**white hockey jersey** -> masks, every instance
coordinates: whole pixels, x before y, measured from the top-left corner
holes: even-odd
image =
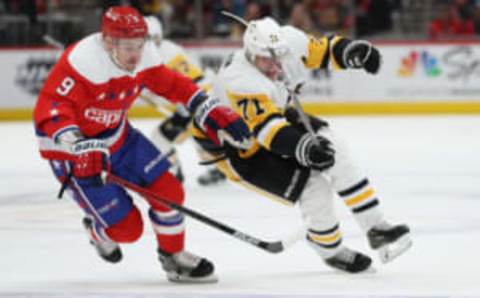
[[[214,95],[220,98],[224,103],[232,108],[244,118],[256,139],[257,143],[243,156],[249,156],[257,151],[261,145],[269,151],[271,143],[275,136],[281,129],[289,124],[283,116],[283,110],[287,104],[288,94],[283,82],[273,81],[260,72],[255,66],[246,59],[244,50],[239,50],[228,58],[219,72],[213,86]],[[307,36],[304,32],[291,26],[284,26],[281,30],[293,55],[301,61],[304,69],[335,66],[339,66],[330,48],[342,38],[337,36],[319,39]]]

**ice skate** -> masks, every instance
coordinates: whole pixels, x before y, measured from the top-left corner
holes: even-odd
[[[215,168],[209,170],[205,173],[199,176],[197,182],[201,185],[206,186],[216,184],[225,180],[227,180],[225,176],[222,172]]]
[[[106,261],[112,263],[119,263],[122,259],[122,253],[118,244],[110,241],[106,241],[99,239],[94,238],[93,233],[93,222],[91,218],[85,217],[83,220],[83,224],[89,236],[90,240],[90,244],[94,247],[101,258]]]
[[[167,253],[158,248],[159,258],[163,268],[167,274],[167,278],[172,282],[185,283],[213,283],[218,281],[217,277],[214,274],[214,265],[206,259],[185,251],[183,251],[173,254]]]
[[[350,249],[346,247],[342,247],[336,254],[331,257],[325,259],[325,261],[328,265],[332,267],[346,272],[353,273],[357,273],[365,271],[370,268],[372,261],[370,257],[361,253]]]
[[[412,246],[412,242],[409,236],[410,230],[407,225],[391,225],[387,223],[383,223],[372,228],[367,232],[367,235],[371,248],[377,250],[380,258],[383,263],[388,263],[397,257],[402,254]]]

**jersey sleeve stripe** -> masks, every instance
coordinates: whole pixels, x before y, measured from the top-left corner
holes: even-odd
[[[273,119],[280,119],[284,117],[279,113],[271,113],[271,114],[267,116],[264,120],[254,127],[253,132],[253,133],[256,137],[262,129]]]
[[[280,129],[290,124],[284,119],[275,118],[270,121],[265,125],[263,129],[260,130],[257,136],[257,140],[264,146],[269,150],[270,150],[270,146],[273,139]]]

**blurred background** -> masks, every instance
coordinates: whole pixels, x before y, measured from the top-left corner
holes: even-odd
[[[1,0],[0,5],[0,45],[43,45],[42,35],[47,34],[64,43],[68,44],[87,34],[98,30],[102,12],[111,5],[130,5],[135,7],[145,15],[154,15],[163,21],[165,36],[177,40],[192,40],[213,41],[218,39],[235,41],[241,39],[242,27],[230,19],[223,16],[220,12],[224,10],[230,11],[248,20],[268,15],[272,15],[284,24],[291,24],[315,35],[335,32],[354,37],[388,40],[406,39],[413,40],[476,39],[480,36],[480,1],[476,0],[307,0],[300,1],[288,0],[135,0],[128,1],[101,0]]]

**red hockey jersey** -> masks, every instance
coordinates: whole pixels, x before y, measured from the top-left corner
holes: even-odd
[[[54,159],[70,159],[71,155],[69,149],[56,143],[56,137],[67,130],[74,129],[80,129],[84,136],[105,139],[109,145],[112,152],[117,150],[123,142],[128,128],[127,121],[127,110],[145,87],[156,94],[164,97],[175,103],[182,103],[188,106],[189,102],[200,91],[197,86],[184,76],[168,69],[161,62],[161,58],[151,42],[146,42],[141,61],[133,72],[128,72],[121,69],[114,63],[102,44],[101,33],[88,36],[66,50],[49,75],[40,93],[34,112],[35,127],[39,142],[41,155],[45,158]]]

